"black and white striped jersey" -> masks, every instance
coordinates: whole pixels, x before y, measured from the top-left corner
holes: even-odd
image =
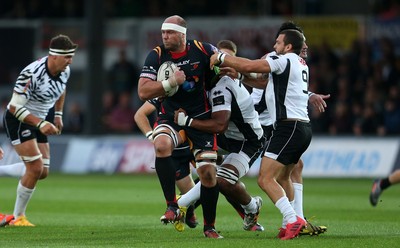
[[[32,114],[44,120],[50,110],[65,90],[70,74],[70,69],[68,65],[65,70],[55,77],[50,74],[47,67],[47,56],[31,63],[22,70],[18,77],[14,88],[14,92],[25,97],[28,100],[25,106],[30,112]]]
[[[306,121],[309,121],[307,105],[308,107],[308,92],[309,72],[308,67],[304,59],[293,53],[288,53],[283,55],[268,55],[266,58],[271,68],[271,75],[269,78],[269,82],[267,86],[266,95],[267,106],[273,120],[275,121],[285,119],[298,119]]]
[[[242,83],[227,76],[223,76],[213,88],[211,89],[209,98],[212,108],[212,112],[216,112],[226,110],[231,112],[228,128],[224,134],[228,138],[242,141],[245,140],[259,140],[263,135],[263,131],[260,123],[258,114],[255,110],[252,99],[249,93]]]

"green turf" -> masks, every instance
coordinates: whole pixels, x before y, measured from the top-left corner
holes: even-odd
[[[185,232],[179,233],[171,225],[163,226],[158,219],[166,208],[158,181],[155,176],[131,175],[89,175],[81,176],[52,174],[48,179],[40,182],[29,205],[27,213],[30,221],[37,225],[33,228],[25,227],[8,227],[0,229],[0,247],[177,247],[230,247],[250,248],[255,247],[336,247],[400,247],[400,187],[395,186],[384,192],[376,209],[370,206],[368,196],[372,181],[368,179],[305,179],[304,200],[306,217],[316,216],[313,223],[328,226],[328,232],[318,237],[303,236],[290,241],[282,241],[275,238],[281,221],[281,215],[262,191],[258,188],[255,178],[246,179],[245,183],[251,193],[260,195],[265,199],[259,222],[266,228],[265,232],[259,233],[243,231],[240,218],[221,195],[219,201],[216,227],[225,238],[221,240],[212,240],[202,237],[202,228],[190,229],[186,227]],[[0,178],[0,212],[12,213],[17,182],[16,178]],[[201,217],[201,208],[196,213]]]

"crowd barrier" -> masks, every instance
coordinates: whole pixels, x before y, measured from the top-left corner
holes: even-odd
[[[152,143],[140,135],[134,136],[112,136],[90,137],[61,135],[50,137],[51,149],[51,170],[55,172],[75,174],[96,173],[104,173],[108,174],[119,173],[155,173],[154,166],[155,155]],[[387,176],[393,169],[399,167],[399,158],[400,138],[383,138],[371,137],[367,138],[351,137],[318,137],[313,138],[312,143],[302,158],[305,164],[303,173],[304,177],[362,177],[371,178]],[[2,147],[5,152],[5,157],[0,161],[0,165],[10,164],[21,161],[5,137],[0,135]],[[261,160],[260,157],[250,169],[249,176],[257,176]]]

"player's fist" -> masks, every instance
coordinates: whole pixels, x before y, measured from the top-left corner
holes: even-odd
[[[180,85],[184,83],[186,79],[186,75],[185,75],[184,71],[183,71],[179,69],[174,72],[174,76],[173,76],[176,83],[176,85]]]
[[[210,68],[213,69],[214,65],[217,65],[219,63],[217,59],[219,53],[218,52],[214,52],[214,53],[210,58]]]
[[[190,126],[193,119],[188,116],[184,110],[180,108],[176,112],[175,110],[174,121],[175,123],[181,126]]]
[[[36,126],[39,128],[40,132],[44,134],[45,135],[55,135],[60,133],[59,129],[51,123],[46,121],[42,121]]]
[[[219,65],[223,64],[226,54],[221,52],[215,52],[210,58],[210,67],[212,70],[214,66],[221,66]]]

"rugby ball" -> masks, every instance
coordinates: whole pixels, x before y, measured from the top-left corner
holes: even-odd
[[[176,70],[178,70],[178,68],[174,63],[170,61],[166,61],[159,67],[157,75],[157,81],[161,81],[166,80],[173,75]],[[179,87],[179,85],[177,85],[167,92],[166,91],[166,96],[172,96],[178,91]]]

